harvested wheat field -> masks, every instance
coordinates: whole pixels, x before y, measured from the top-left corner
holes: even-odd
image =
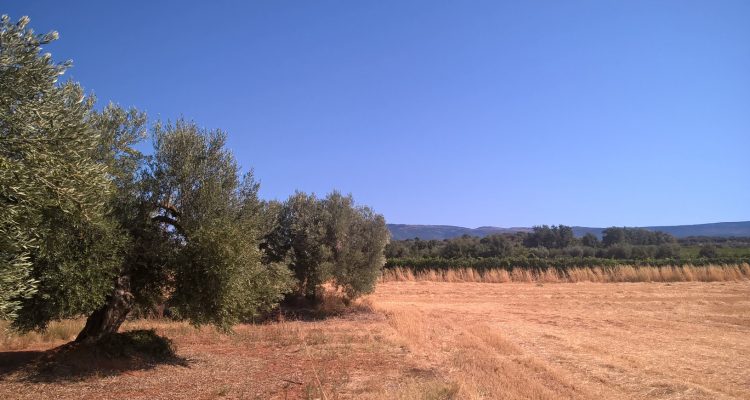
[[[48,351],[73,338],[81,322],[70,321],[55,325],[47,336],[6,337],[0,346],[0,397],[5,399],[76,398],[113,398],[146,399],[171,398],[323,399],[354,398],[394,399],[505,398],[511,399],[608,398],[699,399],[750,398],[750,281],[720,282],[634,283],[457,283],[421,281],[380,283],[375,294],[361,302],[355,311],[317,321],[289,321],[239,326],[229,336],[208,328],[197,330],[185,324],[157,321],[127,322],[125,329],[153,328],[174,340],[178,358],[167,362],[121,364],[96,360],[97,369],[78,369],[65,365],[44,369],[40,360],[51,356]]]

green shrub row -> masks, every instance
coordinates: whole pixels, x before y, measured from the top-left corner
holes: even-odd
[[[491,257],[487,258],[464,258],[456,259],[434,258],[394,258],[387,260],[385,268],[403,267],[418,271],[428,269],[472,268],[482,270],[500,268],[509,270],[513,268],[534,269],[544,269],[553,268],[561,270],[578,267],[613,267],[621,265],[660,266],[678,266],[689,265],[702,266],[712,264],[724,265],[750,263],[750,257],[691,258],[634,259],[614,259],[591,257],[572,258],[574,257],[554,258],[500,257]]]

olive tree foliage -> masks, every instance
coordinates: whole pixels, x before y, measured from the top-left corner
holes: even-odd
[[[70,63],[54,64],[48,54],[40,54],[41,46],[55,39],[57,34],[36,35],[27,26],[27,17],[14,24],[4,16],[0,30],[0,318],[9,319],[21,330],[44,329],[50,320],[87,315],[87,322],[76,341],[95,341],[117,330],[133,307],[168,303],[181,317],[197,324],[210,323],[226,328],[238,321],[249,319],[275,306],[291,287],[291,275],[284,264],[262,264],[258,240],[264,233],[263,205],[257,197],[258,186],[251,173],[240,179],[237,163],[225,147],[226,137],[222,132],[201,130],[193,123],[180,120],[173,124],[156,124],[150,134],[154,141],[153,155],[144,155],[135,149],[148,135],[146,114],[112,105],[95,112],[93,98],[85,96],[79,84],[57,82]]]
[[[133,110],[127,111],[111,106],[91,119],[91,124],[103,132],[99,152],[115,188],[110,200],[112,218],[118,223],[127,239],[121,265],[111,291],[99,309],[90,315],[77,341],[95,341],[107,334],[116,331],[134,306],[149,307],[159,304],[169,305],[177,317],[199,324],[211,323],[225,329],[240,321],[249,320],[275,307],[291,287],[290,273],[284,264],[262,264],[259,241],[264,224],[262,219],[263,207],[257,195],[259,186],[250,172],[240,179],[238,166],[231,152],[226,149],[226,136],[223,132],[201,129],[195,123],[182,120],[165,124],[157,123],[152,129],[154,155],[146,157],[134,150],[133,145],[140,140],[146,117]]]
[[[266,236],[263,246],[267,261],[286,264],[296,280],[295,294],[311,298],[315,298],[321,286],[330,276],[332,268],[332,255],[330,247],[324,243],[326,236],[326,228],[322,205],[314,194],[310,195],[297,191],[275,210],[276,218],[275,225]]]
[[[93,156],[106,168],[106,175],[112,186],[108,202],[108,216],[117,226],[124,243],[120,251],[120,259],[104,300],[95,311],[89,314],[86,324],[77,338],[78,341],[94,341],[109,333],[116,332],[134,305],[149,306],[155,303],[164,301],[164,283],[168,278],[167,262],[172,254],[172,249],[168,242],[168,236],[152,219],[153,208],[147,195],[153,184],[147,168],[151,159],[134,148],[148,136],[146,115],[134,109],[126,110],[111,103],[100,112],[92,112],[88,120],[89,126],[98,134],[99,142]]]
[[[128,291],[136,305],[146,308],[165,301],[165,293],[164,286],[169,277],[168,260],[173,257],[174,249],[169,242],[169,233],[163,230],[153,218],[156,208],[156,201],[153,197],[155,180],[149,168],[153,160],[153,156],[147,156],[136,149],[136,145],[140,144],[149,137],[146,114],[133,109],[126,110],[111,103],[100,112],[94,113],[89,120],[90,125],[101,137],[95,154],[98,161],[107,167],[107,175],[113,186],[108,204],[110,216],[118,225],[127,239],[117,277],[126,277],[127,282],[120,282],[129,286]]]
[[[153,219],[163,225],[164,230],[170,234],[170,241],[175,249],[175,256],[169,262],[174,284],[170,304],[176,308],[180,316],[198,324],[211,323],[227,328],[238,321],[249,319],[275,306],[290,288],[290,274],[284,265],[276,263],[262,264],[258,242],[261,230],[260,215],[262,209],[257,196],[258,186],[251,173],[240,179],[238,166],[232,154],[225,148],[226,136],[222,131],[204,131],[192,123],[181,120],[173,124],[159,125],[154,129],[155,157],[151,167],[154,183],[150,201],[158,212]]]
[[[106,204],[111,191],[111,185],[105,174],[105,167],[90,156],[99,143],[99,137],[86,122],[93,105],[93,99],[85,96],[81,86],[70,82],[59,84],[58,80],[71,63],[54,63],[49,54],[41,54],[41,47],[57,38],[56,32],[39,35],[27,27],[29,20],[26,16],[13,24],[7,16],[2,16],[0,23],[0,318],[12,318],[22,327],[41,327],[51,318],[71,316],[92,311],[104,300],[119,262],[118,255],[122,242],[115,225],[106,218]]]
[[[265,237],[263,247],[268,260],[287,264],[297,280],[296,295],[312,298],[320,296],[323,283],[330,282],[342,290],[350,299],[372,291],[385,262],[384,249],[390,238],[384,219],[369,208],[356,206],[351,196],[344,196],[335,191],[323,199],[300,192],[296,193],[283,203],[271,206],[275,211],[276,218],[274,226]]]
[[[111,171],[110,177],[117,188],[111,202],[113,215],[125,232],[128,239],[123,261],[112,292],[102,306],[88,318],[86,325],[76,340],[93,342],[106,334],[117,330],[130,310],[136,305],[147,308],[157,304],[168,304],[178,317],[199,324],[211,323],[225,329],[238,322],[251,319],[273,308],[291,288],[291,275],[283,264],[262,264],[259,241],[264,224],[262,219],[263,207],[257,195],[259,186],[250,172],[240,179],[238,166],[231,152],[226,149],[226,136],[223,132],[201,129],[195,123],[183,120],[166,124],[158,123],[152,128],[153,156],[145,157],[133,149],[145,120],[138,112],[109,107],[97,117],[95,125],[104,131],[100,152]]]
[[[389,243],[390,235],[383,216],[376,213],[368,207],[356,207],[352,195],[344,196],[335,190],[322,201],[322,206],[327,227],[325,243],[329,246],[332,256],[332,266],[331,275],[335,284],[344,291],[348,298],[354,298],[360,295],[372,292],[386,261],[385,254],[385,246]]]
[[[0,319],[11,319],[18,330],[44,329],[51,320],[72,317],[89,316],[76,341],[96,341],[117,330],[134,307],[167,304],[178,317],[199,324],[212,323],[224,329],[270,310],[293,289],[305,295],[315,295],[323,283],[331,280],[351,297],[370,291],[384,262],[383,249],[389,237],[382,217],[365,208],[355,206],[352,198],[334,192],[323,200],[299,192],[284,203],[261,202],[252,172],[241,176],[236,160],[226,148],[226,135],[220,131],[205,130],[186,120],[148,126],[146,115],[134,109],[127,110],[111,104],[98,111],[93,109],[94,99],[86,96],[79,84],[57,82],[70,63],[55,64],[49,55],[40,53],[41,46],[57,38],[56,33],[37,35],[27,27],[28,17],[13,23],[3,16],[0,31]],[[153,141],[153,153],[147,156],[137,150],[149,135]]]

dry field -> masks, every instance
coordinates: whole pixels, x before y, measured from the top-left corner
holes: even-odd
[[[457,398],[616,399],[620,398],[689,399],[750,398],[750,281],[743,280],[726,282],[630,283],[456,283],[419,281],[381,283],[375,293],[358,306],[360,311],[319,321],[288,321],[236,327],[234,334],[225,335],[208,328],[197,330],[185,324],[155,321],[130,321],[124,329],[155,327],[159,333],[173,338],[182,362],[132,367],[102,364],[109,369],[73,373],[62,369],[51,375],[39,374],[32,361],[74,335],[80,321],[58,323],[47,336],[6,337],[0,344],[0,399],[80,398],[101,399],[216,398],[296,398],[444,399]]]

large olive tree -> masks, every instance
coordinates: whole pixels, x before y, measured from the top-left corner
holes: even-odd
[[[113,216],[124,230],[127,238],[126,250],[111,292],[102,306],[91,315],[77,341],[97,340],[108,333],[116,331],[135,304],[146,307],[161,303],[170,305],[178,317],[200,324],[209,323],[225,328],[269,310],[279,302],[290,287],[290,273],[282,264],[262,264],[259,245],[262,207],[257,195],[258,186],[251,173],[240,177],[238,164],[225,146],[226,136],[223,132],[200,129],[195,123],[180,120],[173,124],[157,124],[152,131],[154,154],[149,157],[140,156],[130,146],[118,151],[119,145],[135,138],[133,126],[141,120],[137,115],[111,107],[99,116],[97,125],[105,132],[101,137],[110,139],[100,147],[110,150],[106,157],[116,188],[112,201]]]
[[[56,34],[37,35],[27,28],[28,17],[15,24],[3,16],[0,37],[0,318],[11,319],[19,329],[43,329],[50,320],[88,314],[87,322],[77,341],[95,341],[110,333],[116,332],[130,311],[138,304],[145,306],[166,302],[173,306],[178,315],[197,324],[211,323],[224,327],[267,310],[279,301],[290,286],[289,270],[282,264],[262,264],[258,245],[262,232],[261,205],[257,195],[258,186],[251,175],[240,177],[238,165],[226,147],[223,132],[202,130],[196,124],[180,120],[173,124],[157,124],[151,131],[154,147],[152,156],[143,155],[135,148],[146,136],[146,117],[140,112],[109,106],[98,112],[93,110],[93,102],[77,84],[57,82],[70,63],[54,64],[49,55],[41,54],[41,46],[56,38]]]
[[[250,318],[273,307],[289,289],[291,281],[289,272],[283,264],[262,263],[258,245],[261,234],[261,207],[257,194],[258,186],[251,174],[246,174],[241,180],[235,159],[225,147],[226,136],[223,132],[202,130],[193,123],[179,121],[174,124],[156,127],[154,135],[156,156],[151,166],[152,187],[149,201],[152,209],[159,212],[152,218],[170,235],[170,242],[176,253],[168,267],[174,284],[170,300],[181,316],[198,323],[212,323],[225,327],[244,319]]]

